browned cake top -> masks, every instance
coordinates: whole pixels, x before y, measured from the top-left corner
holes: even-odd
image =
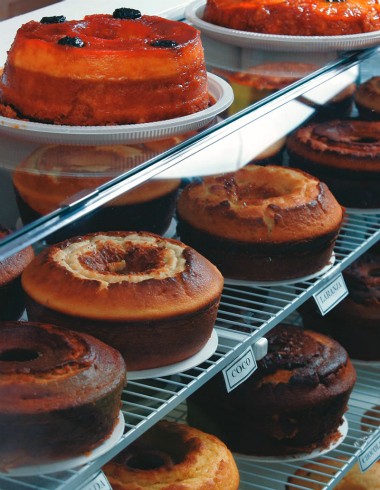
[[[179,217],[196,228],[219,237],[250,243],[280,243],[290,241],[311,239],[339,229],[342,219],[342,209],[326,186],[317,179],[299,170],[270,165],[269,166],[249,165],[235,172],[206,178],[202,182],[189,184],[181,194],[178,204]]]
[[[126,382],[126,370],[124,362],[119,352],[91,336],[77,333],[51,325],[34,322],[2,322],[0,326],[0,412],[20,413],[24,414],[61,409],[82,404],[86,401],[93,403]]]
[[[223,285],[223,278],[215,266],[193,249],[178,241],[164,238],[147,232],[101,232],[73,238],[52,246],[41,253],[24,272],[21,280],[26,293],[38,303],[61,312],[81,317],[114,320],[147,320],[190,313],[206,306],[220,297]]]

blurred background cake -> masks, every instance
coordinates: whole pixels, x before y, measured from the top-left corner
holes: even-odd
[[[90,194],[98,187],[126,172],[181,141],[185,136],[137,145],[87,146],[89,147],[57,145],[42,146],[36,150],[15,168],[13,175],[13,182],[23,223],[27,224],[59,208]],[[75,235],[102,230],[144,230],[162,234],[167,230],[173,217],[180,179],[158,179],[148,181],[104,205],[100,208],[46,238],[50,244]]]
[[[26,266],[33,260],[34,256],[33,247],[29,246],[7,258],[0,261],[0,320],[18,320],[21,316],[25,308],[25,301],[24,292],[21,283],[21,275]],[[0,241],[10,235],[13,231],[0,225]]]
[[[54,323],[81,332],[89,333],[117,349],[123,354],[130,371],[156,368],[180,362],[196,354],[207,344],[212,334],[223,286],[223,277],[215,266],[193,249],[181,242],[146,232],[124,232],[110,231],[78,236],[48,247],[37,256],[23,273],[22,284],[27,296],[27,311],[29,319]]]

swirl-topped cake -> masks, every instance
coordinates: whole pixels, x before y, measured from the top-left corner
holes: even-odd
[[[295,278],[316,272],[325,266],[328,262],[342,222],[342,209],[325,184],[314,177],[299,170],[271,165],[266,166],[249,165],[233,173],[204,178],[203,182],[195,182],[188,185],[180,196],[177,207],[179,223],[178,230],[182,240],[197,249],[217,265],[225,276],[231,278],[258,280],[274,280]]]
[[[126,381],[126,368],[120,353],[91,336],[80,334],[51,325],[34,322],[2,322],[0,326],[0,423],[1,442],[0,449],[1,470],[5,471],[11,467],[45,463],[85,454],[101,444],[110,434],[118,420],[121,403],[121,393]]]
[[[245,454],[268,455],[282,455],[313,451],[316,447],[326,448],[340,436],[337,432],[347,405],[348,400],[356,379],[356,374],[345,350],[338,342],[319,333],[286,324],[280,324],[268,333],[268,354],[258,362],[258,368],[253,375],[228,394],[223,377],[218,375],[208,382],[206,387],[202,387],[188,399],[188,416],[190,425],[212,433],[219,437],[234,451]]]
[[[376,0],[348,0],[342,1],[318,0],[207,0],[203,17],[205,21],[221,26],[238,30],[278,35],[303,36],[334,36],[356,34],[380,30],[380,6]]]
[[[380,122],[349,119],[336,119],[319,123],[312,123],[298,129],[288,138],[287,143],[290,165],[301,168],[313,174],[325,182],[342,205],[353,208],[380,208],[380,195],[379,191],[380,179]]]
[[[40,22],[30,21],[20,28],[9,51],[0,86],[0,98],[2,103],[13,107],[20,117],[42,122],[69,125],[103,125],[140,123],[164,120],[191,114],[207,108],[209,101],[204,54],[199,31],[184,23],[153,16],[143,15],[136,9],[120,8],[111,15],[101,14],[89,15],[81,20],[66,20],[64,16],[44,17]]]
[[[70,239],[47,248],[31,263],[22,276],[22,284],[27,295],[27,310],[29,318],[36,320],[47,320],[73,329],[90,333],[120,350],[126,360],[129,370],[146,369],[174,363],[186,359],[201,350],[210,338],[216,316],[224,280],[216,267],[194,250],[179,241],[168,239],[146,232],[100,232]]]

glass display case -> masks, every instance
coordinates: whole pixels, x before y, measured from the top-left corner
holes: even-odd
[[[216,107],[198,120],[149,127],[135,134],[133,128],[72,129],[62,132],[59,127],[0,118],[1,189],[0,223],[13,231],[0,240],[0,257],[2,261],[31,245],[37,254],[52,244],[68,238],[102,230],[136,230],[143,221],[145,229],[172,239],[178,237],[175,201],[188,183],[201,181],[205,177],[237,171],[249,165],[292,167],[287,146],[288,136],[301,126],[329,121],[361,119],[353,97],[357,87],[380,72],[380,54],[375,42],[348,51],[334,45],[319,50],[287,46],[283,52],[277,44],[271,47],[227,39],[204,31],[202,37],[209,76],[209,88]],[[77,463],[48,464],[32,468],[16,468],[0,473],[0,488],[7,490],[35,489],[62,490],[99,488],[102,466],[162,418],[186,422],[186,399],[252,347],[257,361],[266,355],[265,335],[280,322],[302,323],[298,311],[301,305],[312,301],[342,275],[343,271],[378,242],[380,237],[380,209],[373,207],[346,207],[343,223],[335,244],[333,256],[321,271],[288,280],[267,281],[225,280],[223,291],[212,338],[202,352],[187,361],[159,369],[128,374],[128,382],[122,396],[122,412],[125,423],[123,434],[99,455],[89,456]],[[345,439],[331,451],[313,457],[323,457],[323,466],[312,469],[306,479],[297,481],[296,488],[307,488],[308,481],[318,480],[325,467],[328,476],[314,488],[331,488],[354,466],[380,433],[378,427],[380,411],[363,426],[362,419],[364,413],[380,404],[379,378],[380,359],[376,361],[354,361],[358,377],[345,417],[348,427]],[[302,466],[303,461],[293,458],[264,461],[236,455],[241,480],[240,489],[285,489],[289,478]],[[189,15],[198,15],[183,2],[174,2],[165,10],[148,4],[146,9],[185,21],[185,6]],[[380,179],[373,181],[370,193],[380,195]],[[21,19],[16,17],[10,24],[3,23],[11,32]],[[61,9],[74,7],[72,1],[59,3]],[[104,7],[95,4],[94,8],[104,12]],[[254,84],[265,79],[264,85]]]

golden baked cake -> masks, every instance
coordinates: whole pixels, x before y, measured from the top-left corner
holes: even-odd
[[[217,266],[225,276],[229,278],[270,281],[296,278],[317,272],[328,263],[342,222],[343,213],[341,207],[326,186],[316,178],[299,170],[271,165],[263,166],[250,164],[235,172],[206,178],[201,182],[194,182],[185,187],[177,202],[178,232],[181,240],[198,250]]]
[[[180,138],[175,137],[162,141],[154,142],[155,148],[151,148],[149,143],[137,145],[119,145],[89,146],[45,145],[36,149],[16,167],[13,173],[13,183],[21,217],[25,225],[65,205],[93,192],[96,188],[135,167],[162,151],[178,143]],[[105,231],[114,229],[125,230],[138,229],[161,234],[165,233],[173,217],[180,179],[154,179],[140,185],[105,204],[104,206],[47,237],[48,243],[54,243],[73,236],[101,230]]]
[[[183,424],[162,420],[154,426],[102,468],[113,490],[206,490],[239,490],[239,473],[235,462],[231,453],[224,443],[214,436]]]
[[[111,15],[102,14],[90,15],[81,20],[66,20],[64,16],[43,17],[40,22],[30,21],[20,28],[10,49],[1,79],[0,90],[1,102],[14,108],[20,117],[42,122],[66,125],[108,125],[153,122],[187,115],[208,108],[209,100],[204,54],[199,31],[184,23],[153,16],[142,15],[137,9],[119,8]]]
[[[299,36],[333,36],[355,34],[380,30],[380,6],[376,0],[350,0],[334,2],[322,0],[207,0],[203,18],[207,22],[232,29],[269,34]]]
[[[23,273],[22,284],[27,296],[27,310],[29,319],[49,321],[80,331],[90,333],[118,349],[123,355],[130,371],[160,367],[187,359],[201,350],[209,340],[212,333],[223,286],[223,279],[217,268],[197,252],[183,243],[146,232],[110,232],[90,234],[73,238],[49,247],[37,256]]]
[[[350,394],[354,386],[356,378],[355,370],[345,350],[334,340],[321,334],[285,324],[280,324],[268,333],[268,354],[258,362],[258,370],[240,385],[227,394],[223,375],[217,375],[187,399],[189,424],[219,437],[235,453],[267,456],[286,455],[309,452],[317,448],[326,449],[340,437],[340,427]]]
[[[21,316],[25,308],[24,292],[21,286],[21,274],[24,269],[34,258],[33,247],[29,246],[7,258],[0,261],[0,320],[18,320]],[[0,241],[9,236],[13,231],[9,229],[0,225]]]
[[[100,446],[111,433],[118,422],[121,404],[121,394],[126,382],[126,371],[125,364],[119,352],[89,335],[80,334],[52,325],[35,322],[1,322],[0,327],[0,429],[1,436],[0,455],[0,467],[1,471],[16,467],[34,464],[44,464],[87,454],[96,447]]]
[[[308,124],[300,128],[290,135],[287,141],[287,148],[289,156],[289,164],[309,172],[325,182],[339,202],[344,206],[352,208],[380,208],[380,121],[368,121],[357,119],[334,119],[327,121]]]

